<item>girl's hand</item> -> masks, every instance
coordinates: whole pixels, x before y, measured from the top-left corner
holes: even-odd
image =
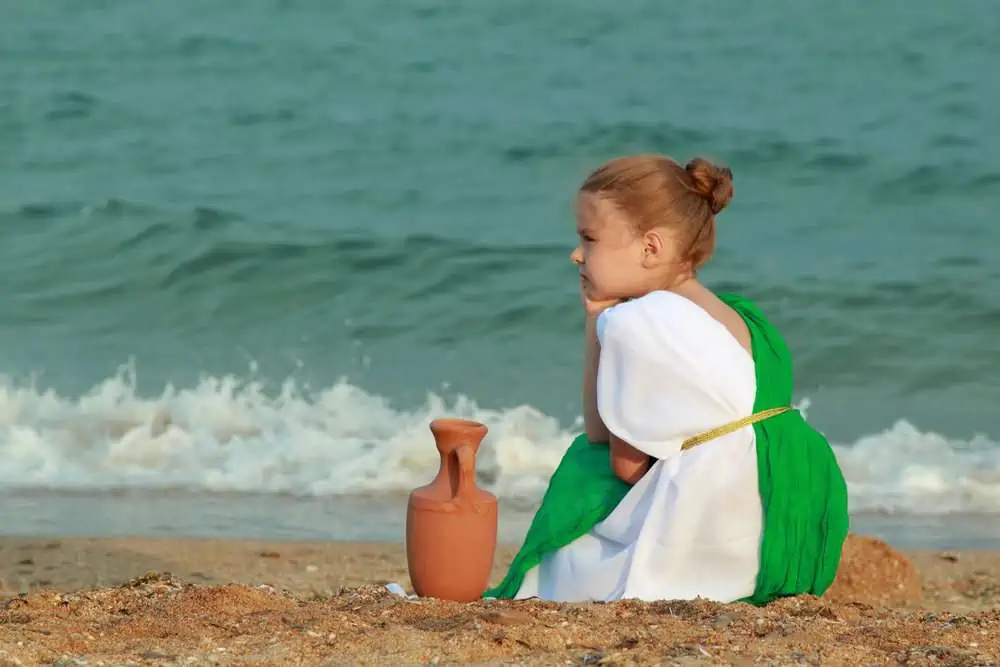
[[[623,300],[617,299],[598,301],[593,301],[585,297],[583,299],[583,303],[586,314],[590,316],[595,317],[605,310],[620,303]]]
[[[623,301],[622,299],[597,299],[591,298],[588,294],[588,285],[582,278],[580,287],[581,295],[581,299],[586,315],[595,317],[605,310]]]

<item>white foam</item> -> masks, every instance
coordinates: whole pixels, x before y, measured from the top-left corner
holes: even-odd
[[[482,420],[490,429],[478,461],[482,484],[502,497],[537,501],[566,447],[581,428],[579,423],[566,425],[530,406],[494,411],[463,397],[450,401],[429,393],[423,406],[411,411],[394,407],[386,398],[368,393],[344,380],[317,392],[306,392],[289,380],[277,395],[265,394],[260,383],[230,377],[206,378],[191,388],[166,387],[159,397],[145,398],[135,394],[135,370],[128,366],[79,397],[66,397],[0,376],[0,488],[75,490],[191,488],[200,490],[323,495],[406,492],[431,478],[439,462],[427,424],[435,417],[452,416]],[[883,431],[835,448],[849,483],[852,511],[877,510],[931,514],[966,512],[1000,513],[1000,446],[983,436],[967,442],[919,431],[904,421]]]

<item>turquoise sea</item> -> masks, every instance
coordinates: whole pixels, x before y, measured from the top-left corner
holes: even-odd
[[[176,534],[399,539],[405,492],[430,478],[438,461],[426,423],[442,414],[481,418],[491,430],[479,462],[481,483],[502,497],[504,536],[516,541],[554,466],[577,430],[582,321],[569,254],[574,242],[571,196],[587,172],[605,159],[629,152],[661,151],[685,160],[699,153],[724,161],[735,171],[736,199],[719,220],[720,248],[703,276],[715,289],[739,291],[758,302],[784,332],[795,354],[799,402],[835,445],[849,482],[856,527],[910,544],[1000,544],[1000,223],[999,133],[1000,5],[992,0],[940,3],[664,2],[623,0],[614,3],[262,0],[140,3],[92,0],[55,3],[0,2],[0,493],[7,533]]]

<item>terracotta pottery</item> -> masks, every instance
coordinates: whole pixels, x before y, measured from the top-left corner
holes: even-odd
[[[410,578],[416,595],[456,601],[471,601],[479,599],[486,589],[493,566],[497,535],[498,513],[496,496],[476,486],[476,454],[488,428],[479,422],[456,419],[438,419],[430,424],[440,456],[440,467],[437,475],[430,483],[411,492],[407,509],[406,528],[406,551]]]

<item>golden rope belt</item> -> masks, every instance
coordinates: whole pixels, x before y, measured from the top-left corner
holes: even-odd
[[[791,410],[792,408],[787,406],[768,409],[729,423],[688,439],[683,442],[681,446],[681,450],[686,450],[733,432],[747,426],[770,418]]]

